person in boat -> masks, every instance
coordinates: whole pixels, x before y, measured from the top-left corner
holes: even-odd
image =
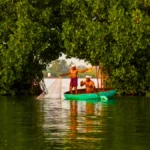
[[[72,66],[69,71],[68,73],[62,74],[59,76],[66,76],[70,75],[70,89],[69,87],[70,93],[72,93],[72,89],[74,88],[76,95],[78,92],[77,93],[78,79],[78,73],[83,73],[87,71],[89,69],[87,68],[83,70],[81,70],[75,67],[77,66],[73,65]]]
[[[95,85],[93,81],[92,82],[90,75],[89,77],[87,74],[86,79],[85,81],[81,81],[80,84],[80,86],[84,86],[85,84],[86,89],[86,93],[94,93],[95,91]]]

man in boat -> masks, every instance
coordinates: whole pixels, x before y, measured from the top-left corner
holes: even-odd
[[[81,80],[80,85],[83,86],[85,85],[86,89],[86,93],[94,93],[95,91],[95,85],[93,81],[92,82],[90,75],[89,77],[87,74],[86,79],[85,81],[82,81]]]
[[[78,73],[83,73],[87,71],[89,69],[87,68],[83,70],[77,69],[75,65],[72,65],[72,66],[69,71],[68,73],[62,74],[59,76],[65,76],[70,75],[70,93],[72,93],[72,89],[74,88],[76,95],[78,92],[77,93],[78,79]]]

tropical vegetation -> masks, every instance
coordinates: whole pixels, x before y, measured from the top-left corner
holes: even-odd
[[[107,81],[109,85],[119,90],[121,94],[133,93],[140,94],[145,93],[150,87],[150,21],[150,0],[133,0],[135,1],[127,0],[77,0],[62,0],[62,13],[65,18],[62,25],[63,30],[62,34],[62,38],[64,41],[64,46],[66,50],[66,54],[70,56],[76,57],[87,60],[94,65],[99,65],[109,77]]]
[[[60,60],[62,59],[58,59],[56,60],[51,62],[46,68],[47,69],[43,71],[44,77],[56,78],[61,74],[63,74],[69,72],[70,68],[71,68],[71,64],[75,64],[72,62],[70,64],[64,59]],[[78,76],[80,78],[85,78],[86,75],[89,75],[94,78],[96,77],[96,73],[94,68],[90,69],[88,69],[90,70],[84,73],[79,73]],[[77,68],[81,70],[86,69],[84,68],[88,68],[84,65],[76,65]],[[64,76],[61,78],[69,78],[69,76]],[[49,75],[50,73],[50,77]]]
[[[58,58],[63,50],[60,49],[61,41],[61,31],[60,6],[60,2],[52,0],[51,1],[47,0],[20,0],[22,1],[14,0],[0,0],[0,22],[1,20],[0,27],[0,94],[8,94],[25,93],[29,93],[32,81],[36,78],[40,80],[43,77],[42,70],[44,70],[48,63]]]
[[[20,1],[16,0],[0,0],[0,82],[0,94],[13,94],[23,92],[30,89],[32,80],[36,79],[40,80],[43,76],[42,72],[52,61],[57,59],[63,51],[68,57],[75,57],[90,62],[93,66],[97,65],[101,67],[104,73],[109,76],[106,84],[119,90],[121,94],[135,93],[136,94],[142,94],[149,90],[150,86],[150,15],[150,0],[66,0],[24,0]]]

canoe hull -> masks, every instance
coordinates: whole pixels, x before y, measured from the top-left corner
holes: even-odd
[[[109,90],[107,91],[101,91],[97,93],[99,94],[93,93],[85,93],[75,94],[71,94],[67,92],[65,93],[64,94],[65,99],[70,100],[87,100],[96,99],[100,99],[100,96],[106,96],[107,98],[111,98],[112,97],[116,94],[117,90]]]

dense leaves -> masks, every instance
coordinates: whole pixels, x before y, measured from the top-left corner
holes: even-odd
[[[42,78],[42,71],[50,61],[54,60],[59,57],[60,53],[60,45],[61,39],[60,33],[61,27],[60,14],[60,10],[59,6],[60,2],[59,0],[55,1],[43,0],[42,1],[36,0],[24,0],[20,1],[16,0],[0,0],[0,22],[1,20],[0,27],[0,94],[12,94],[18,92],[24,92],[26,89],[29,90],[31,81],[36,78]]]
[[[150,86],[149,82],[150,74],[149,62],[150,58],[150,48],[149,50],[150,42],[150,1],[145,0],[133,0],[135,1],[127,0],[110,0],[112,1],[104,0],[63,0],[62,5],[62,14],[64,15],[63,30],[62,37],[64,41],[64,45],[69,56],[72,56],[85,59],[94,65],[98,65],[102,66],[104,70],[106,70],[110,77],[108,81],[111,86],[120,90],[120,93],[144,93]]]
[[[107,81],[109,86],[119,89],[120,93],[143,93],[150,88],[150,25],[150,1],[148,0],[97,0],[24,0],[20,1],[16,0],[0,0],[0,80],[0,94],[12,94],[23,91],[29,90],[31,81],[36,78],[41,79],[43,75],[42,72],[51,61],[57,59],[61,52],[65,52],[68,57],[76,57],[87,61],[94,65],[100,65],[103,69],[104,73],[108,74],[110,78]]]

